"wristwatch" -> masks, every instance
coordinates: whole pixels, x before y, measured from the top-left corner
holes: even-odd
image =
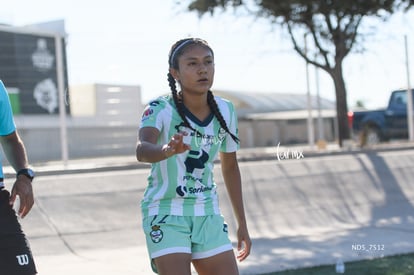
[[[16,177],[20,176],[18,175],[23,175],[27,177],[31,180],[33,180],[35,176],[35,174],[33,170],[29,168],[23,168],[25,169],[20,169],[17,173]]]

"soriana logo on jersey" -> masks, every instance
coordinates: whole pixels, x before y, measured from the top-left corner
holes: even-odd
[[[154,112],[153,107],[155,107],[159,105],[161,103],[157,100],[150,102],[146,108],[145,109],[142,116],[141,122],[143,122],[149,119],[155,119],[152,116],[152,115]]]
[[[153,113],[154,112],[153,109],[152,109],[149,107],[147,107],[144,111],[142,116],[142,120],[148,119]]]

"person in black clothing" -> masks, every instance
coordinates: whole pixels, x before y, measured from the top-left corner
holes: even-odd
[[[15,275],[33,275],[37,273],[32,254],[28,242],[19,222],[18,217],[24,218],[30,211],[34,203],[34,198],[32,186],[32,181],[34,177],[34,172],[30,169],[26,152],[25,147],[16,129],[12,113],[11,106],[6,89],[0,79],[0,143],[7,159],[16,172],[16,179],[10,192],[4,187],[4,176],[2,166],[0,161],[0,274]]]

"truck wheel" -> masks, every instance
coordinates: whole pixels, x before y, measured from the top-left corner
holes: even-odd
[[[360,141],[361,145],[361,147],[375,145],[380,143],[381,139],[380,134],[377,128],[375,127],[370,126],[366,126],[361,133]]]

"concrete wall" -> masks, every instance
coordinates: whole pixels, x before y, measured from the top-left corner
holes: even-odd
[[[62,144],[67,140],[68,159],[93,157],[135,154],[135,148],[137,137],[137,131],[143,109],[140,86],[98,84],[76,85],[70,88],[70,100],[71,114],[63,118],[58,115],[16,115],[15,119],[18,130],[25,144],[31,162],[39,162],[62,159]]]
[[[80,158],[135,154],[135,149],[140,115],[136,114],[132,117],[127,120],[112,119],[107,121],[90,117],[68,117],[66,122],[67,126],[67,134],[69,159]],[[44,118],[40,117],[16,117],[16,123],[20,133],[26,145],[31,162],[54,160],[58,160],[62,158],[61,147],[61,134],[60,121],[58,117],[52,117]],[[307,143],[307,129],[305,120],[292,122],[293,121],[242,121],[239,122],[239,134],[241,141],[241,148],[261,147],[293,144],[302,143]],[[333,121],[329,119],[324,120],[325,140],[331,142],[335,140]],[[317,130],[315,127],[315,141],[317,141]]]
[[[92,125],[78,119],[69,118],[67,121],[67,143],[69,159],[94,157],[135,154],[135,147],[137,139],[138,119],[134,125],[100,125],[98,124]],[[38,127],[25,127],[29,123],[26,119],[24,124],[19,118],[16,122],[19,132],[25,144],[31,162],[42,162],[62,159],[62,154],[61,129],[59,126],[59,119],[56,117],[52,119],[48,118],[49,126],[36,125]]]

